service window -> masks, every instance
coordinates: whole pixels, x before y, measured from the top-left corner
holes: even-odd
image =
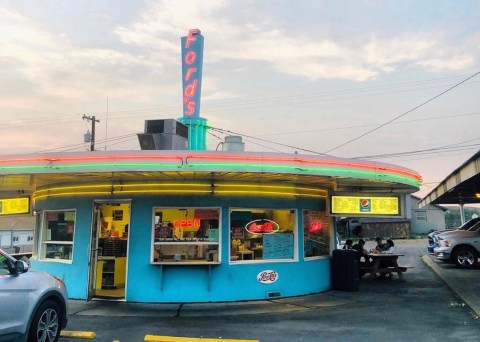
[[[330,254],[330,233],[329,235],[330,228],[329,224],[330,220],[328,215],[324,212],[311,210],[303,210],[303,222],[304,244],[304,256],[307,258],[312,257],[316,257]]]
[[[59,210],[57,211],[44,211],[43,213],[41,241],[41,251],[40,255],[42,259],[63,261],[68,260],[72,260],[73,244],[73,240],[75,228],[76,214],[75,210]]]
[[[220,263],[220,232],[219,228],[220,216],[220,208],[154,208],[153,213],[153,222],[152,229],[153,243],[152,264],[181,264],[185,265],[198,264],[216,264]]]
[[[295,256],[295,236],[297,224],[296,215],[296,210],[282,209],[254,209],[241,208],[230,210],[230,261],[235,263],[276,260],[292,260]]]

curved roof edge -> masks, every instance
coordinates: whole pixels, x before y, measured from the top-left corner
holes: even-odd
[[[422,177],[415,171],[402,167],[390,164],[367,161],[326,156],[273,153],[247,152],[197,151],[184,150],[180,151],[162,150],[151,151],[141,150],[134,151],[67,152],[0,156],[0,175],[15,175],[60,173],[128,171],[132,172],[151,171],[202,172],[230,172],[277,173],[317,176],[327,176],[337,178],[346,178],[362,179],[406,185],[413,188],[420,188]]]

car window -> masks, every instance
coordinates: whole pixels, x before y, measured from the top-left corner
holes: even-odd
[[[471,230],[469,229],[475,226],[479,223],[480,223],[480,216],[479,218],[475,218],[470,220],[466,222],[461,226],[457,229],[462,230]]]
[[[478,222],[470,228],[469,227],[468,231],[478,231],[480,228],[480,222]]]
[[[0,275],[10,274],[9,259],[8,261],[7,257],[2,254],[0,254]]]

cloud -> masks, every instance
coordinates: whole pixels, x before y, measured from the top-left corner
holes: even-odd
[[[451,57],[443,59],[437,58],[433,59],[429,59],[423,60],[417,63],[417,64],[425,67],[429,69],[434,71],[449,70],[456,71],[468,69],[474,66],[476,60],[470,55],[456,55]]]
[[[356,41],[345,42],[335,40],[323,29],[310,36],[302,36],[292,31],[279,28],[279,24],[266,13],[259,13],[251,18],[242,15],[236,11],[235,4],[225,1],[211,1],[175,2],[166,1],[149,3],[136,22],[131,24],[117,27],[114,31],[122,42],[150,49],[153,54],[161,51],[163,60],[178,65],[179,38],[172,38],[186,35],[189,28],[200,28],[206,37],[205,52],[205,63],[217,63],[228,60],[247,62],[260,61],[281,73],[312,80],[325,79],[342,79],[356,81],[366,81],[408,66],[422,67],[437,71],[461,70],[471,67],[474,57],[468,53],[463,53],[461,61],[455,57],[455,49],[444,51],[440,47],[445,45],[440,32],[433,38],[429,33],[401,34],[394,36],[383,36],[374,32],[366,39],[359,35]],[[264,19],[259,19],[264,14]]]

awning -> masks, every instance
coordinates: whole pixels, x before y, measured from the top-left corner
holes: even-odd
[[[429,204],[467,204],[480,203],[480,151],[479,151],[450,174],[442,182],[420,201],[420,207],[423,207]]]

